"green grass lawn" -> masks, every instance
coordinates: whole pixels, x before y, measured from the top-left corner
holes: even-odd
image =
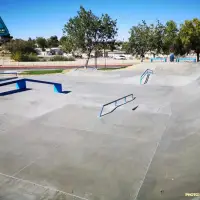
[[[21,73],[19,74],[24,75],[39,75],[52,74],[57,73],[61,73],[64,71],[61,69],[57,69],[53,70],[36,70],[24,71]]]

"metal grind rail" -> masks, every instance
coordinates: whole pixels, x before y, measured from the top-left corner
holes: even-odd
[[[130,95],[127,95],[123,97],[108,103],[103,105],[100,112],[99,117],[101,117],[112,112],[118,107],[130,102],[134,100],[136,98],[132,96],[134,95],[132,94],[128,94]],[[111,111],[104,114],[102,114],[105,107],[111,104],[113,104],[113,102],[115,106],[114,109],[111,110]],[[118,105],[117,102],[121,100],[124,99],[124,103]],[[132,99],[127,101],[127,98],[130,97],[132,97],[130,98]]]

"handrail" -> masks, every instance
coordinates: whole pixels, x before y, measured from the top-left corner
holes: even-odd
[[[149,75],[154,73],[153,70],[149,69],[145,70],[145,71],[141,76],[140,81],[140,85],[145,75],[148,74]]]
[[[111,112],[115,110],[116,108],[127,103],[129,103],[129,102],[134,100],[135,98],[134,99],[133,94],[128,94],[130,95],[127,95],[123,97],[113,101],[105,104],[103,105],[99,115],[99,117],[101,117],[107,114],[103,114],[102,116],[102,114],[104,107],[113,103],[115,103],[115,107]],[[117,101],[121,100],[124,99],[124,103],[120,105],[117,105]],[[130,96],[133,98],[130,100],[128,102],[126,98],[129,97]],[[110,112],[106,113],[109,114]]]
[[[149,72],[153,74],[153,70],[149,69],[144,70],[146,71],[141,75],[142,78],[145,74],[146,75],[147,72]]]

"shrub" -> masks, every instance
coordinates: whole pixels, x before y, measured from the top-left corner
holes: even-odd
[[[58,56],[54,56],[54,57],[49,60],[51,61],[75,61],[75,58],[73,57],[67,57],[56,55]]]
[[[22,53],[18,51],[14,53],[12,53],[11,58],[12,59],[19,62],[20,61],[22,60]]]
[[[39,61],[39,59],[36,54],[32,53],[28,54],[30,55],[24,55],[27,57],[22,61],[26,61],[35,62]]]
[[[12,40],[4,45],[5,50],[7,50],[11,53],[15,53],[20,52],[23,54],[25,54],[36,53],[34,48],[34,44],[30,43],[29,41],[25,41],[20,39],[15,39],[17,40]]]
[[[16,52],[11,55],[11,59],[12,59],[19,62],[21,61],[22,62],[31,61],[29,62],[34,62],[39,61],[39,59],[36,54],[32,53],[28,54],[22,54],[22,52],[18,51]]]

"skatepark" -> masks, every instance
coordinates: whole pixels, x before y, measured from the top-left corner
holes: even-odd
[[[26,78],[26,89],[21,91],[13,84],[1,85],[0,90],[0,199],[7,200],[70,200],[74,199],[95,200],[154,200],[161,199],[166,200],[199,199],[192,197],[186,197],[184,193],[200,193],[200,161],[199,157],[200,149],[200,111],[200,63],[167,63],[155,62],[151,63],[141,63],[129,68],[109,71],[104,71],[92,69],[84,69],[72,70],[65,74],[31,76],[31,78],[39,81],[27,81],[30,77],[21,77],[9,80],[3,80],[4,76],[0,76],[0,84]],[[52,85],[37,83],[42,80],[44,82],[62,83],[62,92],[54,92]],[[141,76],[146,69],[153,70],[145,84],[140,82]],[[101,115],[102,106],[110,102],[114,102],[103,107],[103,114]],[[124,99],[128,95],[132,95]]]

